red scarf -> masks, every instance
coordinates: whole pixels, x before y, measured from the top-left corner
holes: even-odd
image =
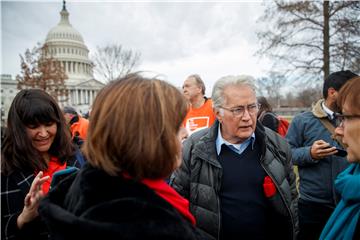
[[[52,179],[54,173],[60,170],[64,170],[65,169],[67,165],[66,162],[62,164],[61,163],[56,157],[50,157],[50,159],[47,170],[43,171],[43,177],[48,176],[50,177],[47,181],[43,183],[42,188],[42,189],[45,194],[48,193]],[[35,174],[36,175],[38,174],[38,170]]]
[[[153,190],[161,197],[169,203],[179,212],[186,218],[187,218],[194,226],[196,222],[194,216],[190,213],[189,208],[189,201],[181,196],[163,180],[155,180],[146,179],[142,180],[143,185],[144,184],[148,187]]]

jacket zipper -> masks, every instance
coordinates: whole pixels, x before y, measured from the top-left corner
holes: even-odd
[[[217,196],[218,212],[218,222],[219,220],[218,234],[217,239],[219,240],[220,238],[221,221],[221,214],[220,201],[219,194],[221,186],[222,174],[222,168],[219,168],[219,185],[217,189],[216,188],[217,192]]]
[[[261,156],[261,160],[260,162],[262,167],[268,176],[271,177],[272,181],[274,182],[278,192],[279,192],[280,196],[281,196],[282,200],[288,211],[291,219],[292,225],[292,239],[294,239],[295,224],[294,221],[292,213],[290,208],[287,204],[284,196],[283,195],[282,191],[280,191],[280,188],[277,183],[274,179],[274,177],[270,174],[269,173],[266,168],[265,168],[263,164],[264,156]]]

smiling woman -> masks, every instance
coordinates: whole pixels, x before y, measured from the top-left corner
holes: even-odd
[[[21,90],[13,100],[9,111],[7,128],[1,150],[1,220],[2,228],[1,233],[3,239],[23,239],[25,235],[29,239],[48,239],[47,230],[44,223],[41,222],[38,213],[39,202],[49,190],[53,174],[70,166],[79,166],[75,157],[75,149],[72,144],[70,133],[66,127],[65,121],[62,113],[56,102],[50,95],[43,91],[38,89]]]
[[[37,151],[43,155],[43,156],[48,158],[48,151],[50,148],[52,143],[53,143],[57,130],[57,126],[55,122],[50,122],[46,124],[41,124],[33,126],[27,126],[26,129],[27,134],[30,138],[32,143],[32,145]]]

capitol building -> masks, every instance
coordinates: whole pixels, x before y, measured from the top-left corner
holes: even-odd
[[[48,45],[48,50],[53,57],[61,63],[68,78],[65,82],[65,84],[69,92],[68,101],[60,103],[60,106],[70,105],[77,109],[79,113],[86,113],[89,109],[98,92],[104,85],[103,83],[96,80],[93,76],[93,64],[89,57],[89,51],[81,35],[69,22],[69,13],[66,8],[65,2],[64,0],[62,9],[60,13],[60,22],[48,32],[44,44]],[[1,74],[1,113],[2,121],[7,118],[7,113],[13,99],[19,90],[17,88],[17,81],[13,79],[11,75],[5,74]]]

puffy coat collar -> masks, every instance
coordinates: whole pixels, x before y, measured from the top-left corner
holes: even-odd
[[[214,124],[208,129],[203,130],[201,131],[205,131],[205,134],[200,132],[195,133],[194,139],[196,146],[194,149],[194,153],[200,158],[206,161],[219,168],[221,168],[221,165],[218,160],[216,150],[216,140],[218,132],[219,123],[217,119]],[[264,126],[257,122],[257,125],[255,131],[256,140],[255,141],[259,143],[262,151],[262,155],[264,155],[266,148],[266,144],[265,144],[267,136],[266,135]],[[196,135],[203,135],[199,140]]]
[[[316,102],[312,109],[312,113],[313,113],[315,117],[320,118],[327,118],[327,114],[326,113],[323,109],[322,107],[322,103],[326,100],[322,99],[320,99],[320,100]]]

